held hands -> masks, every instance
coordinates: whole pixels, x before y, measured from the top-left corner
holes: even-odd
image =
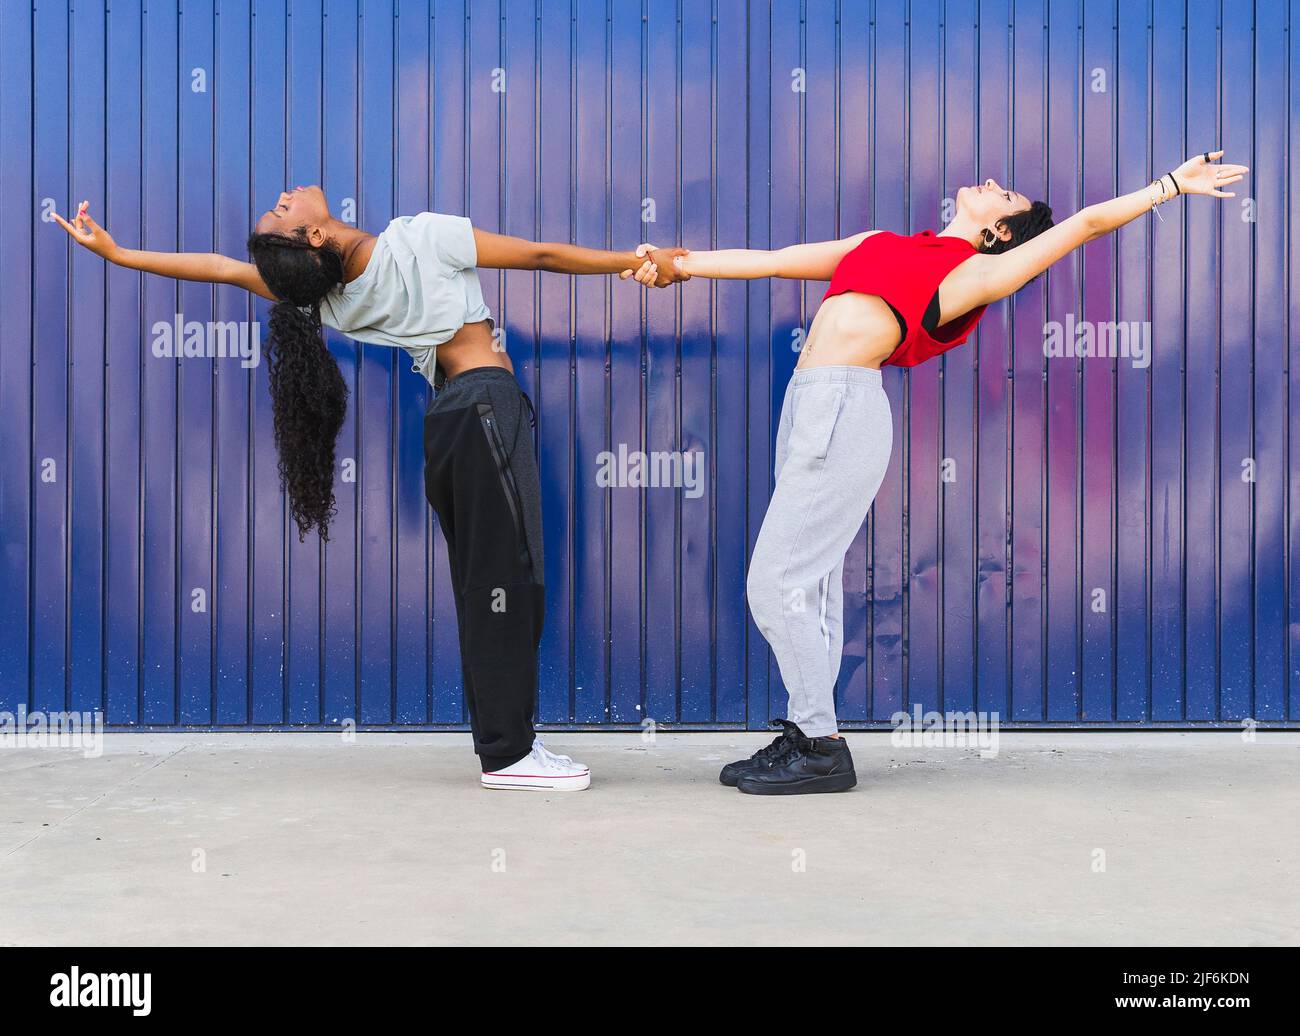
[[[1221,188],[1240,181],[1249,170],[1245,165],[1215,164],[1209,160],[1219,158],[1224,154],[1223,150],[1195,155],[1171,172],[1183,194],[1200,194],[1221,197],[1235,197],[1235,192],[1226,192]]]
[[[679,259],[689,254],[689,250],[682,248],[657,248],[647,242],[638,246],[635,254],[639,257],[645,257],[645,262],[636,270],[624,270],[619,275],[620,279],[625,280],[631,278],[644,285],[663,288],[675,283],[691,279],[680,267]]]
[[[56,213],[52,213],[53,217],[68,233],[73,239],[93,253],[111,261],[117,247],[112,237],[96,223],[88,214],[88,201],[83,201],[80,205],[73,223],[69,223]]]

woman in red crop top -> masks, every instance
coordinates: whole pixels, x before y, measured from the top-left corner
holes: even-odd
[[[1048,207],[991,180],[957,191],[955,218],[937,235],[927,230],[908,236],[872,230],[841,240],[791,246],[773,251],[743,249],[689,253],[675,261],[683,277],[829,279],[831,283],[813,323],[785,396],[777,435],[774,491],[751,560],[746,592],[754,620],[772,647],[791,700],[779,738],[753,757],[724,767],[720,780],[752,794],[791,794],[845,790],[857,782],[846,742],[838,736],[833,697],[842,646],[842,579],[844,558],[883,479],[891,453],[893,424],[879,369],[882,365],[913,366],[963,343],[988,305],[1008,296],[1080,245],[1105,235],[1179,193],[1234,197],[1222,189],[1245,176],[1245,166],[1214,164],[1223,152],[1201,154],[1137,191],[1085,208],[1055,226]],[[634,276],[650,284],[657,270],[648,262]]]

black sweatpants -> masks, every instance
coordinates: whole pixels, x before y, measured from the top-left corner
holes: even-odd
[[[458,623],[464,689],[476,752],[485,772],[500,770],[530,753],[537,694],[537,652],[543,625],[544,601],[540,485],[534,445],[532,404],[510,371],[496,367],[472,368],[445,382],[425,412],[425,494],[436,513],[447,545]]]

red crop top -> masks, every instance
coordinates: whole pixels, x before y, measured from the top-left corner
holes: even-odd
[[[978,251],[966,240],[952,236],[937,236],[928,229],[906,237],[885,230],[869,236],[843,258],[836,268],[824,298],[849,292],[878,295],[889,305],[899,324],[903,339],[885,363],[910,368],[963,343],[987,308],[984,304],[937,327],[939,315],[938,288],[948,273]]]

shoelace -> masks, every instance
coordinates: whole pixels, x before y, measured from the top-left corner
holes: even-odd
[[[757,758],[764,760],[770,760],[782,753],[788,740],[788,736],[785,732],[775,738],[771,744],[762,748],[755,754]]]
[[[532,753],[540,762],[554,766],[563,765],[573,766],[574,762],[571,757],[550,752],[539,739],[535,738],[532,749]]]
[[[797,735],[792,735],[785,740],[777,752],[769,760],[772,766],[779,766],[800,753],[807,750],[808,740]]]
[[[771,744],[759,750],[756,756],[766,761],[773,761],[785,755],[789,746],[797,736],[795,725],[786,720],[778,720],[773,721],[782,727],[782,731]]]
[[[785,728],[784,739],[769,760],[770,766],[780,766],[799,754],[808,753],[812,748],[813,740],[803,735],[801,731],[796,726],[785,721],[780,721]]]

